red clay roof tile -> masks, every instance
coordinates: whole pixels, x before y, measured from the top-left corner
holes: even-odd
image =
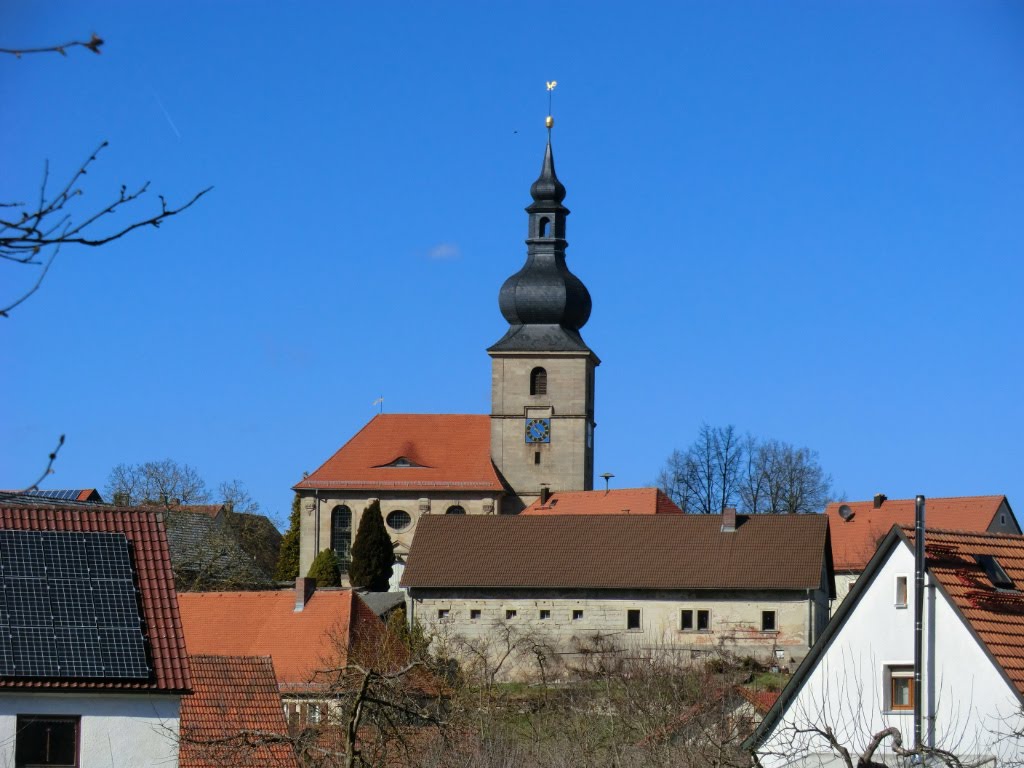
[[[383,414],[376,416],[319,468],[296,485],[295,489],[328,489],[332,488],[416,490],[433,489],[502,491],[504,487],[490,457],[490,417],[485,415],[413,414]],[[403,457],[414,466],[401,467],[388,466]]]
[[[925,533],[926,567],[947,593],[1020,693],[1024,697],[1024,536],[961,531],[935,530],[929,527]],[[995,558],[1016,586],[1014,590],[1001,590],[994,585],[976,559],[975,555],[989,555]],[[914,536],[913,528],[904,528],[904,532],[912,543]]]
[[[552,493],[547,502],[543,504],[537,499],[521,513],[522,515],[579,514],[601,515],[620,514],[648,515],[653,514],[683,514],[681,509],[658,488],[634,488],[626,489],[584,491],[562,491]]]
[[[191,685],[183,631],[181,625],[167,541],[162,517],[158,512],[136,509],[115,509],[107,507],[84,507],[62,508],[50,506],[38,508],[24,507],[0,507],[0,529],[23,530],[124,533],[131,546],[141,600],[144,633],[149,644],[153,671],[149,682],[127,681],[80,681],[0,679],[0,688],[88,689],[172,692],[188,691]]]
[[[884,500],[880,508],[874,510],[872,501],[829,503],[826,508],[830,523],[834,565],[837,571],[863,571],[880,542],[894,525],[910,525],[914,523],[915,499]],[[986,531],[1006,497],[994,496],[927,498],[926,523],[928,528],[974,531]],[[850,520],[844,521],[839,514],[839,508],[845,504],[855,513]]]
[[[301,611],[295,611],[295,592],[291,590],[234,592],[181,593],[179,603],[189,652],[201,654],[271,656],[278,680],[282,690],[311,690],[318,687],[317,670],[343,666],[358,643],[376,644],[387,630],[382,622],[352,590],[324,589],[315,591]]]
[[[193,680],[194,694],[184,698],[181,705],[179,768],[221,768],[228,765],[238,768],[298,768],[298,760],[288,741],[276,741],[275,737],[288,737],[288,731],[271,657],[192,655],[189,659]]]

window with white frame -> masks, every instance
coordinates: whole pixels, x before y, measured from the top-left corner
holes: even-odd
[[[898,608],[906,608],[908,604],[908,576],[904,574],[899,574],[895,576],[894,594],[894,605]]]
[[[448,619],[450,614],[450,609],[438,609],[438,620],[444,621]]]
[[[680,630],[685,631],[691,631],[706,632],[710,631],[711,623],[710,610],[704,609],[682,609],[681,614]]]

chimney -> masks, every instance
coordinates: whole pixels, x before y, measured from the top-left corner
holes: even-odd
[[[887,500],[887,495],[880,493],[873,496],[873,508],[878,509],[882,507],[883,503]]]
[[[551,495],[550,488],[548,485],[542,485],[540,491],[540,501],[542,506],[547,504],[549,500]]]
[[[736,531],[736,509],[733,507],[724,507],[722,513],[722,517],[721,532],[725,533],[727,532],[731,533]]]
[[[315,591],[317,584],[316,578],[302,577],[296,578],[296,589],[295,612],[301,612],[312,596]]]

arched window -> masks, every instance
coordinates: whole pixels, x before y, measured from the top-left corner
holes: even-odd
[[[347,568],[350,561],[352,514],[350,508],[344,505],[339,505],[334,507],[331,514],[331,524],[330,545],[338,560],[340,567]]]
[[[464,515],[466,514],[465,510],[462,506],[458,505],[452,505],[446,510],[446,514],[451,515]]]
[[[542,367],[537,367],[532,370],[530,376],[530,395],[547,395],[547,375],[546,370]]]
[[[386,522],[389,527],[396,531],[402,531],[408,528],[411,524],[411,517],[408,512],[401,510],[394,510],[387,515]]]
[[[545,238],[550,236],[550,230],[549,232],[550,225],[550,220],[545,217],[539,220],[539,225],[538,229],[539,233],[539,237]]]

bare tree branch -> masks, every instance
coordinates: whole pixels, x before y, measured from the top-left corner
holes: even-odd
[[[53,473],[53,466],[60,450],[65,441],[65,435],[61,433],[56,448],[48,455],[48,462],[43,472],[37,480],[23,491],[26,493],[39,490],[40,483]]]
[[[106,42],[95,33],[92,33],[91,38],[87,41],[72,41],[62,44],[44,47],[13,49],[0,48],[0,53],[14,55],[17,59],[26,54],[49,53],[58,53],[63,56],[67,55],[67,49],[75,47],[83,47],[97,54],[101,53],[100,47]]]

